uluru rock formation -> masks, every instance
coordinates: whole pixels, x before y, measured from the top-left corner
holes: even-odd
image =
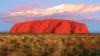
[[[26,22],[20,23],[16,23],[12,28],[10,31],[10,32],[15,33],[89,33],[87,26],[85,24],[73,21],[69,20],[53,19],[47,19],[45,20],[34,20]]]

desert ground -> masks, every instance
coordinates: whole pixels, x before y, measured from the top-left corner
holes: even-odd
[[[4,33],[0,33],[0,56],[100,56],[100,34],[27,34],[29,33],[20,34]]]

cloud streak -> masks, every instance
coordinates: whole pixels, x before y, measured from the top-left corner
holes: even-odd
[[[46,9],[34,9],[30,10],[29,8],[29,10],[19,11],[12,12],[11,11],[10,16],[17,16],[30,15],[35,15],[42,16],[55,14],[60,13],[91,13],[98,12],[99,11],[100,13],[100,6],[98,5],[91,5],[77,4],[63,4],[61,5],[60,5]]]
[[[63,16],[67,18],[73,17],[71,18],[78,18],[77,20],[78,20],[80,19],[77,17],[81,16],[78,14],[87,14],[91,13],[100,12],[100,5],[92,5],[78,4],[62,4],[60,5],[45,9],[34,9],[36,8],[31,9],[21,10],[10,12],[7,14],[5,14],[7,15],[3,17],[5,21],[9,22],[12,21],[14,22],[14,19],[16,21],[17,19],[18,23],[20,21],[24,21],[31,20],[35,18],[36,19],[42,18],[46,18],[47,16],[47,18],[51,17],[55,15],[58,15],[59,17],[59,14],[64,14],[67,16]],[[91,17],[82,17],[88,20],[95,20]],[[100,21],[100,19],[95,19],[96,21]],[[74,15],[76,16],[71,16]]]

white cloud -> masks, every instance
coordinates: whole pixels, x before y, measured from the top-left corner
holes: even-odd
[[[85,14],[97,12],[100,12],[100,5],[92,5],[78,4],[63,4],[49,8],[45,9],[37,9],[33,8],[35,9],[20,10],[11,12],[6,14],[6,16],[2,16],[5,18],[2,18],[6,21],[10,21],[8,22],[13,21],[17,21],[15,20],[21,21],[25,21],[35,19],[44,18],[48,18],[50,16],[51,17],[55,15],[56,15],[60,16],[57,14],[63,14],[64,13],[65,14],[63,18],[66,18],[64,17],[69,18],[78,18],[77,20],[79,20],[79,17],[80,15],[78,14]],[[92,16],[88,16],[90,17],[86,16],[82,18],[86,18],[88,20],[95,20],[91,18],[93,17]],[[98,20],[100,19],[95,19]],[[76,16],[73,16],[74,15]]]

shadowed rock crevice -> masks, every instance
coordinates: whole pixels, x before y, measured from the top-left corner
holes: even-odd
[[[52,31],[52,33],[56,33],[56,31],[55,30],[59,27],[61,26],[62,22],[59,22]]]

